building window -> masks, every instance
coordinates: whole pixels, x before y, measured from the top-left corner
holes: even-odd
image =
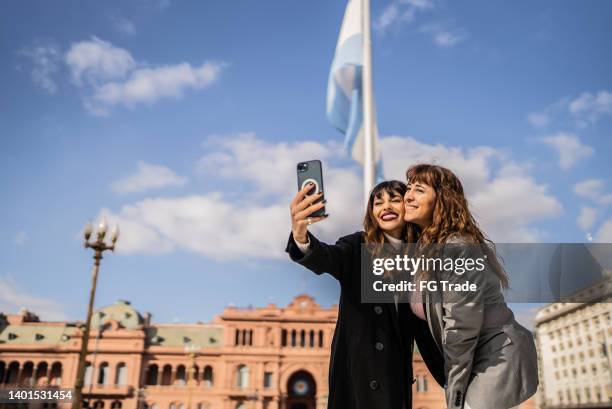
[[[57,362],[52,365],[51,369],[50,380],[50,384],[53,385],[61,385],[62,369],[62,364],[58,362]]]
[[[111,405],[111,409],[120,409],[122,408],[122,404],[121,401],[115,400],[117,401],[113,401]]]
[[[179,365],[176,371],[176,375],[175,384],[182,386],[186,385],[185,377],[186,379],[186,375],[185,366],[183,365]]]
[[[86,362],[85,369],[84,380],[84,384],[87,385],[91,385],[92,382],[93,370],[92,364],[90,362]]]
[[[321,329],[319,332],[319,347],[322,348],[324,343],[323,336],[323,332]]]
[[[242,388],[247,388],[249,383],[249,371],[247,366],[245,365],[240,365],[237,369],[237,374],[236,383],[237,387]]]
[[[310,347],[314,347],[315,345],[315,340],[314,342],[315,335],[313,330],[310,330],[309,335],[309,345]]]
[[[172,367],[169,365],[165,365],[162,372],[162,380],[161,384],[166,386],[171,384],[172,371]]]
[[[268,389],[272,387],[272,376],[273,376],[272,372],[265,372],[264,375],[264,385],[263,385],[265,389]]]
[[[208,388],[212,387],[214,383],[214,376],[213,369],[211,366],[207,365],[204,369],[203,378],[204,382],[204,386]]]
[[[117,385],[124,385],[126,384],[127,372],[127,368],[125,364],[126,363],[119,363],[116,368],[115,383]]]
[[[286,347],[287,345],[287,330],[285,329],[283,329],[281,333],[281,343],[282,347]]]
[[[100,366],[98,373],[97,384],[102,385],[106,385],[108,382],[108,378],[109,366],[107,362],[103,362]]]
[[[158,366],[155,364],[153,364],[148,366],[147,373],[147,377],[146,384],[149,385],[157,385],[158,379]]]

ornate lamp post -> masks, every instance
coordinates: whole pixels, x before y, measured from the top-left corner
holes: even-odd
[[[81,409],[83,400],[82,389],[83,390],[85,367],[92,314],[100,262],[103,252],[109,250],[114,251],[116,242],[119,235],[119,230],[116,225],[110,233],[111,245],[107,245],[104,241],[106,235],[107,225],[105,219],[98,225],[97,238],[95,241],[89,241],[93,231],[92,223],[87,224],[84,230],[84,247],[94,249],[94,265],[92,275],[92,283],[90,291],[88,308],[81,348],[79,356],[75,386],[75,392],[72,404],[72,409]]]
[[[196,382],[195,377],[195,364],[197,353],[200,348],[198,345],[190,344],[186,344],[184,348],[186,354],[190,357],[191,361],[191,366],[187,374],[187,384],[188,392],[187,401],[187,405],[186,409],[191,409],[192,393],[192,382]]]

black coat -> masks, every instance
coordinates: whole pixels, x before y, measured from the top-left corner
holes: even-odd
[[[321,242],[309,232],[310,249],[306,256],[300,251],[291,235],[286,249],[292,260],[304,266],[317,274],[329,273],[339,281],[341,289],[338,318],[332,343],[329,373],[329,388],[328,409],[410,409],[412,405],[412,351],[415,338],[423,359],[439,385],[444,385],[444,374],[443,359],[436,346],[425,321],[419,319],[412,313],[408,304],[398,304],[397,312],[393,302],[378,304],[361,303],[360,265],[363,231],[340,238],[334,246]]]

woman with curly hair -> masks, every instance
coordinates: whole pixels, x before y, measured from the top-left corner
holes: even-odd
[[[416,244],[416,255],[429,256],[433,254],[454,260],[484,260],[482,269],[474,268],[449,271],[438,268],[422,269],[416,274],[415,282],[435,280],[436,288],[423,286],[423,291],[411,294],[411,308],[416,316],[426,321],[437,346],[444,356],[445,392],[448,409],[506,409],[516,406],[534,394],[538,385],[537,355],[532,334],[515,320],[503,297],[502,288],[508,287],[508,278],[497,257],[493,243],[483,234],[469,209],[461,182],[453,172],[441,166],[419,163],[406,171],[407,189],[404,198],[407,242]],[[476,292],[443,290],[442,279],[451,284],[471,283],[476,285]]]

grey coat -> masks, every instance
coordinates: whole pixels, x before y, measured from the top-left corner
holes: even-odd
[[[446,377],[445,394],[448,408],[462,409],[466,400],[472,409],[508,409],[526,400],[536,392],[538,382],[537,356],[533,337],[529,330],[517,323],[512,312],[507,306],[502,294],[500,282],[489,263],[485,262],[485,270],[466,272],[462,276],[451,272],[435,272],[436,279],[462,284],[466,279],[477,285],[478,290],[474,292],[446,291],[423,291],[423,299],[427,321],[436,344],[444,356]],[[452,238],[444,247],[444,257],[463,258],[482,258],[482,251],[462,238]]]

